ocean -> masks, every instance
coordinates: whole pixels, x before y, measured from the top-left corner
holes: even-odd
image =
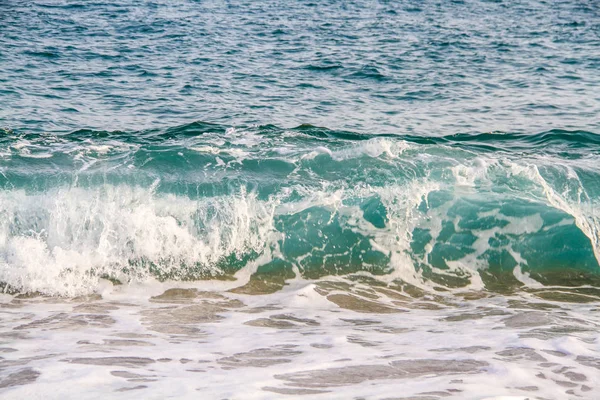
[[[600,4],[596,0],[312,1],[150,1],[0,0],[0,398],[121,399],[129,398],[250,399],[309,398],[326,399],[596,399],[600,387]]]

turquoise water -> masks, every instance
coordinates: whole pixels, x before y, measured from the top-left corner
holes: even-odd
[[[471,287],[502,291],[543,286],[599,286],[600,245],[600,73],[600,9],[595,1],[311,2],[100,2],[1,2],[0,8],[0,169],[0,283],[17,290],[72,295],[90,291],[102,276],[112,281],[226,279],[244,270],[259,281],[282,282],[295,276],[313,279],[331,275],[365,274],[440,290]]]

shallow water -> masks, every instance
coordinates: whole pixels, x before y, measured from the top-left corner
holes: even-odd
[[[592,399],[599,390],[600,203],[600,10],[596,1],[373,1],[271,2],[155,1],[87,2],[49,0],[0,3],[0,290],[0,397],[107,398],[241,398],[470,399]]]
[[[297,282],[270,296],[240,295],[220,290],[214,285],[163,290],[160,286],[132,287],[124,291],[109,289],[101,296],[66,300],[43,297],[5,298],[1,305],[2,323],[0,330],[3,399],[15,399],[38,395],[60,398],[72,396],[75,384],[79,398],[129,398],[133,395],[148,398],[228,398],[232,399],[297,397],[316,398],[439,399],[480,399],[484,398],[545,399],[593,398],[600,386],[598,348],[600,316],[598,305],[551,302],[525,295],[484,297],[479,299],[442,301],[429,294],[415,300],[389,288],[384,297],[370,286],[334,280],[317,282]],[[478,293],[463,294],[468,298]]]

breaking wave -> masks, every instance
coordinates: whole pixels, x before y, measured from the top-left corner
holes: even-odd
[[[153,279],[166,280],[233,279],[241,270],[255,279],[284,281],[297,276],[312,280],[331,275],[365,274],[382,281],[399,280],[424,288],[447,291],[470,288],[502,291],[541,286],[598,286],[600,243],[598,136],[588,132],[553,131],[530,135],[498,133],[428,137],[362,135],[304,125],[293,129],[264,126],[232,128],[198,122],[168,129],[133,132],[78,131],[65,135],[29,135],[6,131],[0,140],[0,280],[7,290],[38,291],[53,295],[75,295],[92,292],[101,278],[123,283]]]

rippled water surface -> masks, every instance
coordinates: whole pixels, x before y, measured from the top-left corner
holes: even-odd
[[[538,132],[554,128],[596,130],[599,122],[600,10],[597,1],[368,1],[263,1],[241,2],[199,1],[127,1],[119,2],[39,1],[2,1],[0,8],[0,124],[33,132],[68,131],[84,128],[113,130],[153,128],[197,120],[229,124],[275,124],[286,128],[304,123],[371,133],[415,133],[434,136],[462,132],[517,131]]]

